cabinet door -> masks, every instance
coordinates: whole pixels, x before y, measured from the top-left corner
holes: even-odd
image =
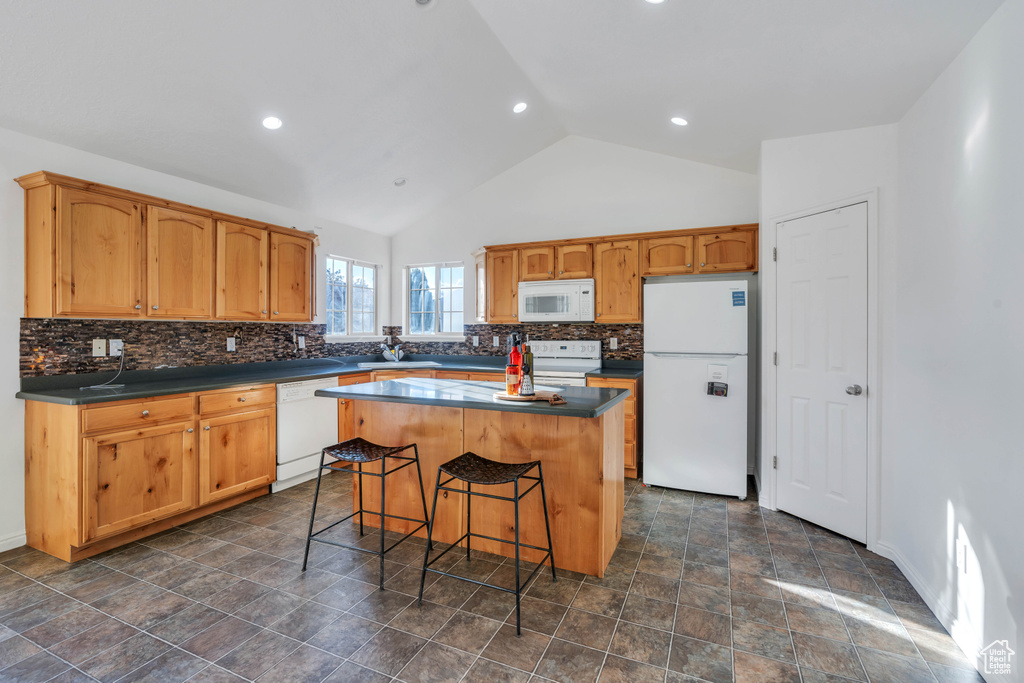
[[[142,256],[141,249],[141,212],[138,204],[128,200],[104,196],[81,190],[59,187],[57,191],[56,300],[56,315],[81,316],[136,317],[142,314],[141,283]]]
[[[407,378],[435,378],[435,371],[431,370],[384,370],[382,371],[373,371],[371,377],[372,382],[383,381]]]
[[[270,289],[271,321],[311,322],[312,318],[312,280],[313,240],[273,232],[270,236]]]
[[[642,268],[640,273],[644,276],[669,275],[693,273],[693,248],[694,238],[690,235],[645,239],[640,242]]]
[[[520,249],[520,281],[540,281],[553,279],[555,266],[554,247],[533,247]]]
[[[355,432],[356,426],[354,422],[354,418],[355,400],[345,398],[339,400],[339,442],[346,441],[355,437]],[[363,374],[344,376],[340,376],[338,379],[339,386],[347,386],[365,383],[370,381],[370,374]]]
[[[756,270],[756,234],[752,231],[743,231],[704,235],[699,235],[697,239],[699,264],[697,272],[732,272]]]
[[[517,323],[518,306],[519,258],[516,250],[505,250],[488,252],[486,258],[487,302],[487,322],[492,323]]]
[[[467,372],[447,371],[435,371],[435,379],[460,380],[471,380],[471,373]]]
[[[83,439],[83,510],[85,518],[82,527],[82,543],[144,524],[193,508],[195,504],[195,486],[196,476],[193,422],[189,421],[100,435]]]
[[[593,274],[593,253],[591,244],[576,244],[556,247],[556,279],[570,279],[591,278]]]
[[[199,473],[199,504],[202,505],[235,495],[250,489],[268,485],[276,479],[276,409],[267,408],[200,420]]]
[[[193,317],[212,317],[213,274],[212,259],[214,240],[213,219],[150,205],[147,210],[146,222],[147,266],[147,316],[154,317],[186,318]]]
[[[234,320],[265,320],[269,318],[267,301],[269,238],[266,230],[219,220],[217,224],[216,275],[216,317]]]
[[[640,309],[641,291],[639,273],[638,240],[622,240],[595,244],[594,252],[594,272],[596,284],[595,306],[596,322],[603,323],[619,323],[640,322]]]

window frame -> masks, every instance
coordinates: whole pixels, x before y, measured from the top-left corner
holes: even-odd
[[[373,320],[371,326],[373,330],[378,330],[380,325],[379,310],[379,283],[381,267],[377,264],[353,258],[340,256],[335,254],[327,254],[322,271],[325,285],[325,343],[337,343],[373,341],[383,340],[383,334],[375,332],[353,334],[349,332],[352,328],[354,282],[353,277],[353,267],[372,269],[374,281],[372,290],[373,294]],[[338,261],[346,263],[346,307],[345,311],[346,333],[335,333],[330,331],[330,310],[327,306],[330,284],[327,280],[328,261]]]
[[[402,339],[415,339],[441,341],[465,341],[465,326],[467,322],[466,299],[466,267],[464,261],[443,261],[408,264],[403,267],[403,330]],[[458,332],[443,332],[436,330],[442,321],[441,311],[434,310],[435,328],[434,333],[427,333],[411,334],[411,304],[410,299],[411,269],[433,267],[438,269],[434,286],[432,290],[435,302],[440,300],[441,281],[440,268],[453,268],[458,267],[463,269],[463,283],[461,289],[463,294],[462,317],[463,315],[462,329]]]

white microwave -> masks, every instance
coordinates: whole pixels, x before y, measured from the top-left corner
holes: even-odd
[[[518,287],[518,322],[595,322],[595,283],[594,279],[531,282],[519,282]]]

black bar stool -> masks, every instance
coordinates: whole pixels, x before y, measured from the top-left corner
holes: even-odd
[[[306,570],[311,541],[375,554],[380,557],[380,590],[384,590],[384,558],[385,554],[428,524],[424,489],[416,444],[391,447],[378,445],[358,437],[324,448],[322,451],[302,570]],[[356,467],[355,473],[359,478],[359,510],[327,526],[314,534],[313,529],[322,475],[324,471],[352,471],[353,463]],[[424,516],[422,520],[385,513],[385,477],[414,464],[416,468]],[[364,513],[380,517],[380,550],[370,550],[317,537],[359,514],[360,537],[364,534]],[[381,511],[363,511],[363,476],[380,477]],[[385,540],[384,518],[400,519],[421,524],[386,549]],[[381,473],[362,471],[363,464],[381,460]],[[406,462],[387,471],[388,459]],[[397,454],[411,448],[415,453],[411,456]],[[334,458],[333,462],[324,464],[327,456]]]
[[[522,463],[503,463],[486,459],[469,451],[439,466],[427,536],[428,541],[421,578],[418,604],[422,604],[426,572],[433,572],[476,584],[515,594],[517,635],[521,635],[521,614],[520,605],[522,588],[529,583],[546,560],[550,562],[553,581],[557,581],[553,559],[550,525],[546,501],[541,463],[537,461]],[[466,544],[466,559],[470,560],[470,546],[472,536],[515,545],[515,590],[430,568],[438,560],[464,540]],[[441,490],[467,494],[466,534],[433,559],[429,559],[438,494]],[[511,541],[471,532],[471,500],[475,496],[514,502],[514,526],[515,540]],[[520,542],[519,500],[539,485],[548,541],[547,549]],[[547,551],[524,582],[520,582],[520,547]],[[514,497],[501,496],[474,491],[472,485],[496,485],[513,483]],[[456,479],[466,483],[466,489],[452,488],[447,485]],[[534,482],[521,494],[519,489],[521,479]],[[535,468],[536,474],[527,477],[526,473]],[[449,475],[448,479],[442,483],[442,473]]]

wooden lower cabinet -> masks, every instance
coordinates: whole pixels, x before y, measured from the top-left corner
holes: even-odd
[[[339,399],[338,403],[339,415],[339,442],[346,441],[355,437],[355,401],[348,399]],[[347,386],[365,383],[370,381],[370,373],[360,373],[351,375],[339,376],[338,386]]]
[[[86,542],[188,510],[195,506],[195,488],[196,456],[193,424],[190,420],[157,427],[149,427],[88,437],[83,440],[83,465],[84,521],[81,540]]]
[[[85,558],[269,492],[276,473],[276,408],[271,385],[77,406],[26,401],[25,499],[27,544],[68,562]],[[203,405],[216,407],[217,411],[200,412]]]
[[[587,381],[587,387],[621,388],[630,390],[630,394],[625,401],[624,469],[626,477],[636,478],[640,470],[640,436],[642,432],[641,414],[642,400],[642,378],[633,379],[590,377]]]

